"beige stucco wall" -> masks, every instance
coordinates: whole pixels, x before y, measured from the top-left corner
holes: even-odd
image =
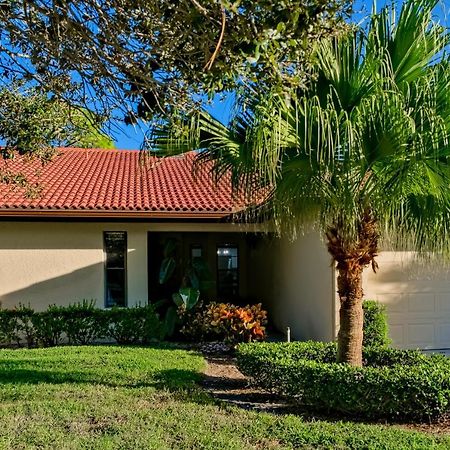
[[[84,299],[95,299],[99,307],[103,306],[104,298],[103,231],[128,231],[128,299],[130,305],[147,299],[146,273],[146,232],[144,228],[132,224],[84,223],[0,222],[0,302],[3,307],[12,307],[20,302],[26,304],[30,303],[37,310],[44,309],[50,304],[66,305]]]
[[[252,226],[248,227],[229,224],[136,223],[34,222],[0,222],[0,302],[2,307],[9,308],[21,303],[30,304],[37,310],[45,309],[49,304],[67,305],[85,299],[95,299],[99,308],[104,306],[104,272],[103,231],[126,231],[128,240],[127,275],[128,306],[141,302],[145,303],[148,297],[147,280],[147,231],[183,231],[240,232],[257,230]]]
[[[276,240],[272,245],[265,248],[267,261],[274,265],[274,271],[270,279],[267,271],[262,270],[260,275],[261,291],[270,292],[269,311],[274,323],[279,330],[284,331],[290,326],[292,338],[299,340],[311,339],[323,341],[333,340],[335,332],[334,273],[330,263],[330,258],[322,241],[317,233],[308,233],[293,242],[286,239]],[[272,290],[267,285],[267,279],[272,284]]]

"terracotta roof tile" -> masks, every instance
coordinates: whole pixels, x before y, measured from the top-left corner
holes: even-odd
[[[32,199],[26,197],[24,189],[13,188],[0,182],[0,210],[4,211],[22,209],[86,211],[117,211],[170,213],[181,211],[193,213],[214,213],[225,216],[241,208],[232,199],[230,178],[223,178],[216,187],[207,171],[202,171],[195,180],[192,174],[192,167],[195,154],[191,152],[183,156],[161,159],[150,157],[143,164],[140,151],[134,150],[114,150],[63,148],[51,162],[43,166],[38,160],[26,161],[20,157],[4,162],[13,171],[24,173],[30,182],[37,182],[42,189],[41,195]]]

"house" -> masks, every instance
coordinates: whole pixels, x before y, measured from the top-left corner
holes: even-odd
[[[43,191],[30,199],[23,190],[0,184],[0,301],[3,308],[11,308],[20,303],[29,304],[37,310],[44,309],[50,304],[66,305],[84,299],[95,299],[98,307],[131,306],[157,300],[178,286],[159,284],[158,275],[168,240],[176,242],[179,276],[192,258],[200,256],[208,262],[213,280],[208,291],[208,298],[236,302],[262,302],[276,327],[282,332],[289,326],[295,339],[331,340],[336,336],[338,304],[335,275],[324,245],[317,233],[307,233],[294,242],[277,238],[268,232],[264,224],[234,223],[230,217],[244,207],[232,197],[230,180],[225,178],[215,187],[207,171],[201,171],[195,179],[192,174],[194,154],[162,159],[144,158],[140,151],[66,148],[47,166],[17,158],[6,163],[11,170],[23,173]],[[365,278],[365,296],[387,303],[392,337],[396,346],[408,348],[450,348],[450,273],[443,269],[419,268],[409,253],[398,254],[386,252],[379,257],[380,271],[375,275],[367,271]]]

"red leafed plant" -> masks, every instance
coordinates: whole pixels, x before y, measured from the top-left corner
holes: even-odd
[[[249,305],[242,307],[227,303],[219,303],[214,302],[207,304],[205,309],[196,313],[194,317],[186,324],[182,331],[187,335],[203,339],[222,339],[229,343],[248,342],[256,341],[265,339],[265,326],[267,323],[267,312],[263,310],[261,304]]]

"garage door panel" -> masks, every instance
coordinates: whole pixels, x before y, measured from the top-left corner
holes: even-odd
[[[437,343],[438,347],[436,348],[447,348],[450,341],[450,321],[447,323],[443,323],[438,325],[437,328]]]
[[[401,348],[450,348],[450,311],[445,314],[438,310],[434,310],[433,306],[435,302],[430,302],[431,308],[428,310],[424,308],[418,308],[416,301],[411,305],[407,305],[403,312],[390,313],[388,309],[388,317],[390,336],[395,346]],[[423,310],[421,312],[416,310]]]
[[[445,292],[447,293],[440,293],[436,294],[436,298],[437,310],[441,312],[446,312],[450,314],[450,292]]]
[[[405,332],[406,334],[405,327],[406,326],[399,324],[401,325],[391,325],[389,329],[390,335],[390,337],[395,346],[402,347],[406,346]]]
[[[363,285],[366,298],[374,298],[386,305],[390,330],[390,335],[394,345],[401,348],[450,348],[450,270],[438,267],[434,265],[425,268],[413,260],[413,254],[399,252],[395,253],[383,252],[379,259],[380,270],[375,274],[369,270],[365,271]]]
[[[400,293],[381,293],[376,296],[377,301],[383,302],[386,306],[389,313],[397,313],[397,312],[401,313],[406,309],[408,302],[408,296]]]
[[[411,313],[434,314],[435,310],[435,295],[430,293],[431,294],[421,293],[415,293],[413,294],[409,294],[408,299],[408,308]]]
[[[435,332],[435,323],[415,323],[413,324],[409,324],[407,328],[408,335],[407,338],[408,345],[414,348],[433,348],[436,341]]]

